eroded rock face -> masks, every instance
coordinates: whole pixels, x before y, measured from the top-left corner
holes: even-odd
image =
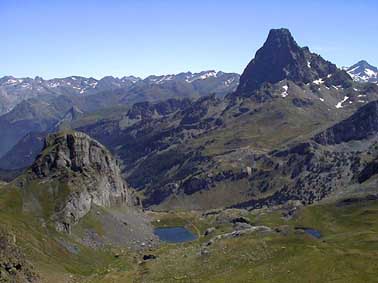
[[[64,197],[59,199],[55,204],[55,211],[53,217],[58,231],[63,231],[70,232],[72,225],[76,223],[89,212],[93,204],[104,207],[126,204],[129,202],[129,194],[127,186],[121,176],[120,170],[116,161],[105,147],[85,134],[78,132],[51,134],[46,139],[44,148],[42,152],[37,158],[31,168],[31,176],[33,180],[52,181],[57,180],[59,184],[64,184],[66,187]]]
[[[348,142],[354,140],[362,140],[372,136],[376,135],[378,130],[378,101],[374,101],[367,104],[356,111],[352,116],[347,119],[340,122],[315,136],[314,140],[320,144],[325,145],[330,145],[339,144],[343,142]]]

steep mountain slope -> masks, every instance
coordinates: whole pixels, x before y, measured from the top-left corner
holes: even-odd
[[[378,68],[371,65],[367,62],[365,60],[361,60],[352,66],[348,68],[344,68],[348,73],[355,81],[362,82],[378,83]]]
[[[378,101],[374,101],[362,107],[355,113],[350,117],[337,124],[316,136],[315,139],[318,143],[325,145],[330,145],[339,144],[343,142],[348,142],[352,140],[363,140],[375,135],[378,130],[378,107]]]
[[[79,119],[84,116],[84,112],[79,109],[78,107],[74,106],[69,109],[54,127],[53,131],[55,132],[59,132],[60,130],[69,129],[72,127],[70,125],[75,121]]]
[[[259,199],[255,198],[236,207],[260,207],[264,205],[275,205],[284,203],[290,200],[298,200],[305,204],[313,203],[326,197],[347,195],[353,193],[367,193],[375,192],[377,179],[373,177],[377,174],[378,144],[376,122],[378,115],[377,106],[378,102],[374,101],[362,107],[350,117],[323,131],[304,143],[296,144],[286,149],[273,151],[268,154],[257,157],[252,167],[252,173],[249,180],[251,190],[257,190],[258,186],[254,188],[253,184],[260,184],[265,196]]]
[[[24,101],[19,104],[10,112],[0,117],[0,130],[2,134],[2,138],[0,140],[0,155],[4,154],[14,146],[22,137],[31,132],[44,132],[58,122],[60,114],[58,109],[49,104],[36,99],[32,99]]]
[[[50,132],[54,130],[57,123],[59,123],[74,105],[82,106],[86,105],[85,110],[90,109],[98,109],[98,105],[96,101],[88,102],[83,98],[72,96],[67,96],[61,95],[56,97],[52,97],[48,96],[42,99],[42,97],[25,100],[20,103],[11,111],[0,117],[0,130],[2,133],[2,137],[0,140],[0,156],[4,155],[7,152],[25,136],[30,133],[46,132]]]
[[[0,168],[8,170],[23,169],[31,165],[34,161],[36,157],[42,149],[44,142],[44,138],[47,136],[47,132],[33,132],[27,134],[19,140],[20,141],[0,159]]]

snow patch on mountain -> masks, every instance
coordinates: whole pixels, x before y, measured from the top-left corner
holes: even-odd
[[[344,97],[341,101],[337,103],[335,107],[338,109],[343,107],[343,103],[347,101],[349,98],[348,96],[344,96]]]
[[[323,79],[319,78],[319,79],[313,81],[313,84],[320,85],[324,83]]]
[[[281,87],[284,89],[284,92],[281,93],[281,95],[284,99],[287,95],[288,97],[288,91],[287,93],[288,89],[288,85],[285,85]]]

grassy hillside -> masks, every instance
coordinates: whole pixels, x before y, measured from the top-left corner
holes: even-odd
[[[22,250],[29,262],[33,264],[35,271],[40,275],[42,282],[82,282],[85,278],[109,272],[107,270],[121,270],[125,272],[132,271],[133,252],[127,250],[128,258],[123,258],[115,257],[116,254],[120,254],[121,251],[107,247],[100,249],[93,249],[85,246],[75,239],[74,235],[70,236],[63,233],[58,233],[45,222],[45,214],[39,215],[27,212],[23,209],[26,204],[23,200],[21,191],[17,188],[12,186],[0,187],[0,226],[9,233],[15,240],[18,247]],[[47,202],[41,211],[48,213],[49,209]],[[79,225],[88,225],[88,220],[84,219]]]
[[[11,233],[20,249],[34,266],[34,271],[40,275],[42,282],[207,282],[373,282],[378,276],[378,216],[378,201],[365,199],[327,203],[294,209],[294,216],[288,218],[290,206],[276,209],[264,209],[252,211],[240,210],[225,210],[204,214],[197,212],[148,212],[149,216],[155,219],[154,226],[185,226],[199,236],[198,240],[182,244],[166,244],[140,252],[132,251],[125,247],[116,247],[89,248],[75,240],[75,234],[69,235],[58,233],[44,225],[43,218],[22,211],[24,205],[20,190],[14,187],[7,186],[0,188],[0,212],[1,226]],[[272,228],[271,232],[254,232],[239,236],[213,240],[216,236],[232,232],[234,228],[231,219],[242,217],[257,226],[263,225]],[[74,230],[80,232],[89,227],[103,232],[95,213],[84,218]],[[323,237],[318,239],[305,233],[297,227],[307,227],[319,230]],[[144,254],[154,254],[157,259],[146,261],[142,260]],[[216,228],[214,232],[204,237],[204,232],[211,227]],[[213,239],[212,245],[206,244]]]

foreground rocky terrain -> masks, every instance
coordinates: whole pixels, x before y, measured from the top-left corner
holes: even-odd
[[[127,249],[131,251],[142,250],[156,246],[156,240],[149,219],[142,213],[137,196],[131,191],[121,176],[120,169],[117,162],[105,147],[85,134],[78,132],[67,131],[47,136],[45,140],[43,149],[31,167],[11,183],[2,183],[0,188],[1,226],[4,231],[4,252],[1,256],[0,266],[4,268],[0,277],[5,282],[34,282],[39,274],[34,274],[25,257],[19,250],[26,250],[27,257],[41,266],[48,256],[57,258],[54,264],[60,264],[59,253],[68,253],[77,258],[72,263],[84,260],[88,253],[94,255],[97,249],[104,249],[105,258],[100,260],[106,260],[106,252],[111,254],[110,247]],[[16,239],[9,242],[8,237]]]

